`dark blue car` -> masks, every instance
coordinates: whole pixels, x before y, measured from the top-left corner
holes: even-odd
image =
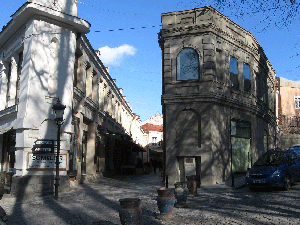
[[[299,157],[296,153],[300,153],[300,148],[298,152],[294,149],[285,150],[277,149],[275,150],[270,150],[263,154],[256,162],[251,169],[247,172],[246,179],[246,184],[251,190],[255,190],[259,188],[272,187],[280,187],[287,191],[293,183],[300,180],[300,154]]]

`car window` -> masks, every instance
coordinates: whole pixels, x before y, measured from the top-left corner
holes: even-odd
[[[299,159],[300,157],[300,149],[293,149],[293,150],[297,156]]]
[[[298,158],[298,157],[295,152],[292,152],[291,155],[291,160],[294,160]]]
[[[271,153],[267,152],[259,158],[255,164],[255,166],[275,166],[283,164],[287,159],[287,154],[283,152],[273,152]]]

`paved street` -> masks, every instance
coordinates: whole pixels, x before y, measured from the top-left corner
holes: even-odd
[[[118,179],[102,178],[96,182],[83,185],[68,193],[60,193],[59,201],[55,201],[52,196],[31,199],[20,203],[11,203],[1,204],[8,214],[8,220],[7,224],[28,224],[32,225],[41,224],[92,224],[96,225],[105,224],[109,225],[120,224],[118,212],[119,206],[118,199],[129,197],[137,197],[141,198],[142,214],[142,224],[181,224],[179,225],[188,224],[300,224],[300,184],[296,185],[289,192],[275,190],[270,192],[263,191],[259,192],[250,192],[248,188],[233,189],[223,184],[208,186],[203,186],[198,190],[199,196],[187,199],[191,207],[182,209],[174,208],[173,212],[174,218],[163,223],[155,218],[159,213],[156,203],[156,188],[161,187],[160,178],[158,174],[150,174],[141,176],[117,178]]]

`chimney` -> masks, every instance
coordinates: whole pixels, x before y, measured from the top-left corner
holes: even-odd
[[[109,74],[109,67],[105,67],[106,70]]]
[[[119,92],[120,92],[122,96],[123,94],[123,88],[119,88]]]

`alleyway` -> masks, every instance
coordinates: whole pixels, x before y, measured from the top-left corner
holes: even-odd
[[[47,225],[52,224],[72,224],[111,225],[120,224],[118,212],[119,208],[118,199],[128,197],[136,197],[141,198],[142,214],[142,224],[158,224],[176,224],[180,225],[187,224],[300,224],[300,184],[296,185],[288,192],[281,191],[261,192],[251,193],[248,188],[234,189],[221,184],[210,186],[203,186],[198,190],[199,196],[187,199],[191,207],[187,209],[180,209],[174,208],[173,212],[174,218],[166,222],[161,222],[155,218],[160,214],[156,204],[157,188],[162,186],[159,175],[153,174],[133,177],[125,177],[113,179],[107,178],[102,178],[94,183],[85,184],[68,193],[60,193],[59,201],[55,201],[51,195],[43,198],[37,198],[14,204],[13,203],[1,204],[8,214],[8,220],[7,224],[19,224],[38,225],[43,224]]]

